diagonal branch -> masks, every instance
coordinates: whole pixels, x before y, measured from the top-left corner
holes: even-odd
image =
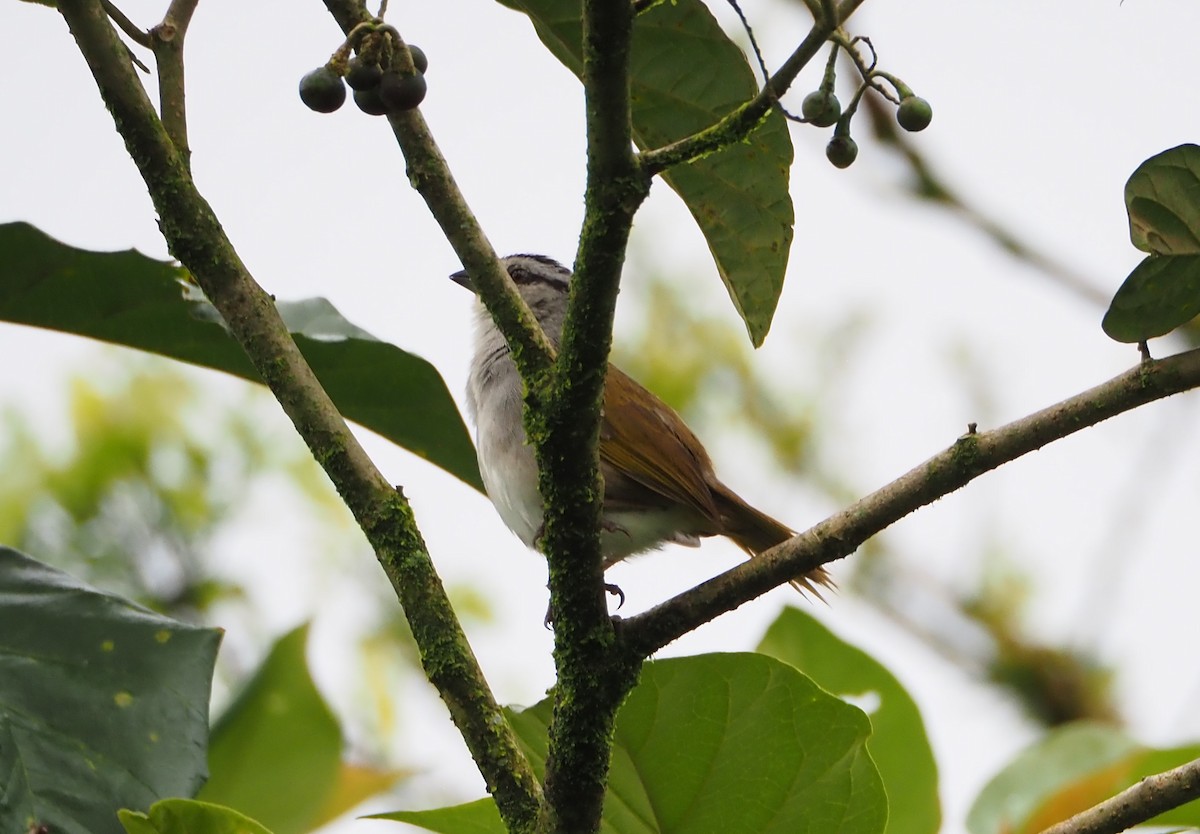
[[[442,696],[495,797],[504,818],[515,831],[531,828],[541,796],[530,768],[491,693],[460,628],[415,523],[411,507],[399,489],[393,489],[370,461],[297,349],[268,294],[251,277],[192,180],[181,152],[166,132],[124,53],[124,48],[98,0],[59,0],[58,6],[89,67],[117,127],[148,188],[171,253],[190,270],[334,484],[371,543],[400,600],[411,627],[427,675]]]
[[[761,555],[626,621],[623,633],[627,650],[635,656],[646,657],[694,628],[819,566],[853,553],[862,543],[910,513],[958,489],[984,473],[1064,437],[1155,400],[1200,387],[1200,348],[1159,360],[1147,360],[1123,374],[1061,402],[989,432],[975,432],[973,425],[955,444],[884,487],[824,521]]]
[[[1091,808],[1044,830],[1041,834],[1117,834],[1167,811],[1200,798],[1200,758],[1171,770],[1143,778],[1140,782]]]

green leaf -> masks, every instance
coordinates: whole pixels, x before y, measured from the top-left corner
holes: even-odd
[[[168,799],[154,804],[147,814],[125,810],[119,812],[120,821],[128,834],[273,834],[265,826],[235,810],[215,804],[185,799]]]
[[[682,197],[704,235],[726,287],[756,347],[765,339],[781,292],[793,233],[794,213],[788,187],[793,152],[785,118],[775,109],[745,141],[664,173],[664,179]],[[634,140],[641,149],[659,148],[702,130],[757,94],[756,80],[743,52],[726,36],[701,0],[676,0],[657,4],[635,20],[630,69]],[[505,5],[529,15],[541,40],[560,61],[579,77],[582,73],[581,3],[558,0],[499,0]]]
[[[408,823],[441,834],[507,834],[493,798],[487,797],[473,802],[443,808],[419,811],[399,811],[375,815],[367,818],[386,819]]]
[[[1157,750],[1142,747],[1115,728],[1087,722],[1077,722],[1051,731],[1044,738],[1025,750],[987,784],[974,803],[968,815],[967,828],[974,834],[1033,834],[1091,807],[1139,781],[1146,776],[1176,767],[1200,756],[1200,745]],[[1200,800],[1158,816],[1153,823],[1163,825],[1200,825]]]
[[[791,608],[784,610],[768,630],[757,650],[794,666],[827,691],[852,701],[878,703],[869,713],[872,730],[866,745],[878,769],[888,796],[887,834],[935,834],[941,827],[937,766],[917,706],[900,683],[885,667],[861,650],[841,640],[809,614]]]
[[[226,333],[215,310],[187,280],[187,271],[132,251],[104,253],[79,250],[54,240],[26,223],[0,224],[0,320],[66,332],[160,354],[255,381],[261,381],[239,346]],[[376,339],[344,319],[328,301],[319,298],[277,305],[301,350],[342,414],[482,490],[474,450],[460,415],[441,377],[427,361]]]
[[[602,831],[608,834],[712,834],[776,834],[882,832],[888,807],[879,776],[865,747],[870,725],[863,712],[825,693],[795,668],[765,656],[754,654],[714,654],[647,663],[639,683],[618,714]],[[539,776],[544,770],[547,730],[553,706],[548,700],[509,716]],[[403,820],[441,832],[459,831],[448,823],[451,812],[471,821],[469,831],[498,832],[484,808],[491,799],[451,809],[405,813]]]
[[[1144,259],[1131,273],[1116,293],[1102,321],[1102,327],[1105,333],[1116,341],[1131,343],[1139,342],[1168,333],[1200,314],[1200,255],[1151,256]]]
[[[1200,145],[1184,144],[1147,159],[1132,174],[1125,187],[1125,200],[1129,217],[1131,240],[1136,248],[1154,255],[1200,255]]]
[[[146,807],[162,797],[193,794],[204,780],[208,698],[220,631],[175,622],[117,597],[94,590],[11,549],[0,547],[0,774],[4,775],[3,799],[0,803],[0,832],[26,832],[39,824],[58,834],[112,834],[122,831],[115,814],[120,807]]]
[[[1200,145],[1185,144],[1151,157],[1137,168],[1126,184],[1125,197],[1133,245],[1151,255],[1140,263],[1127,278],[1114,297],[1102,323],[1105,333],[1115,340],[1133,343],[1166,334],[1200,314]]]
[[[341,750],[341,732],[336,720],[312,681],[304,658],[308,627],[302,626],[282,637],[231,706],[214,725],[209,747],[210,779],[198,796],[206,801],[239,808],[280,834],[301,834],[315,826],[322,809],[337,784]]]

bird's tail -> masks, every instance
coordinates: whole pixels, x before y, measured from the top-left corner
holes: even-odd
[[[740,547],[753,557],[794,536],[795,532],[787,526],[744,502],[733,493],[726,496],[730,511],[726,517],[729,525],[727,535]],[[819,567],[793,579],[789,582],[799,591],[808,593],[825,602],[822,590],[836,590],[836,584],[824,567]]]

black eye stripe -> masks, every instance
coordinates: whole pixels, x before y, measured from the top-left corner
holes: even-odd
[[[554,287],[562,287],[569,281],[570,275],[569,271],[559,263],[545,256],[535,255],[519,255],[508,258],[507,268],[512,279],[520,286],[544,285]]]

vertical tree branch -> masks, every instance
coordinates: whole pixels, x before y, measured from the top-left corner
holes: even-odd
[[[558,680],[545,783],[550,816],[543,829],[572,833],[597,831],[602,813],[616,710],[636,681],[639,665],[616,651],[616,636],[607,613],[599,538],[604,487],[597,472],[601,408],[620,274],[634,214],[649,191],[650,177],[639,167],[633,153],[629,90],[629,65],[634,13],[632,4],[605,0],[585,0],[583,7],[583,76],[587,113],[587,181],[585,212],[560,353],[536,438],[542,493],[546,500],[545,544],[549,566]]]
[[[440,693],[481,770],[510,830],[529,831],[536,819],[541,793],[510,729],[492,695],[456,619],[415,524],[411,508],[401,491],[391,487],[366,455],[295,346],[270,297],[254,281],[230,244],[208,204],[195,188],[181,152],[162,125],[133,70],[99,0],[59,0],[59,8],[95,78],[103,98],[149,190],[171,252],[193,274],[336,487],[370,541],[401,602],[413,632],[427,676]]]

